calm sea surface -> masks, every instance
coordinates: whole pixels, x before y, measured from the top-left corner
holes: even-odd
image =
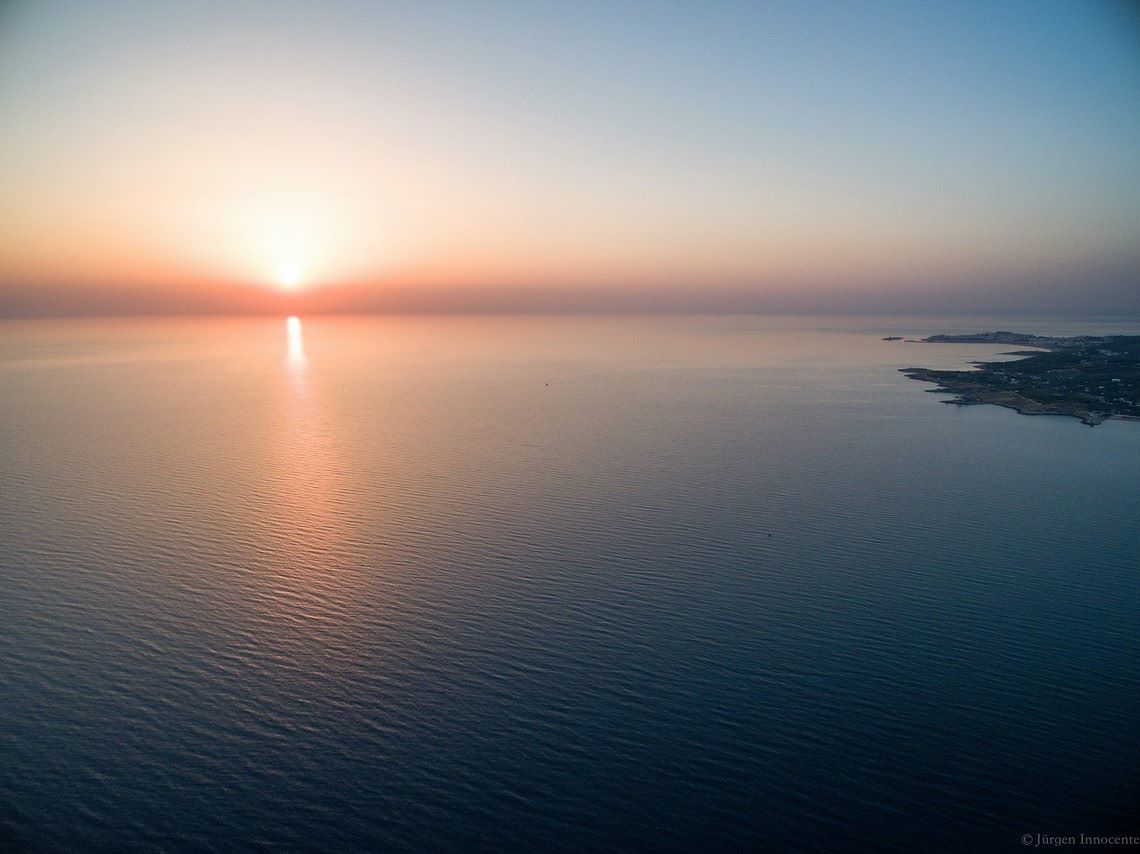
[[[1140,833],[1140,424],[1023,416],[996,407],[950,407],[896,370],[911,365],[957,367],[1009,348],[880,341],[880,337],[1005,328],[1038,333],[1140,332],[1126,323],[741,318],[363,319],[13,322],[0,327],[0,848],[43,850],[723,849],[742,848],[1021,848],[1022,834]]]

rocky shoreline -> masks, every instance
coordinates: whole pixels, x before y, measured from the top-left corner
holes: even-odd
[[[994,343],[1041,348],[1033,351],[1016,351],[1003,354],[1024,357],[1013,361],[975,363],[976,370],[956,371],[911,367],[899,369],[907,376],[918,381],[935,383],[937,387],[927,391],[955,395],[948,403],[956,405],[999,405],[1026,415],[1062,415],[1076,417],[1086,424],[1095,426],[1110,418],[1140,420],[1140,336],[1085,336],[1065,337],[1039,336],[1000,331],[966,335],[937,335],[922,339],[922,343]]]

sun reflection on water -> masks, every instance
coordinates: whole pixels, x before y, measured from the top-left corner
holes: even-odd
[[[280,561],[273,579],[279,590],[275,598],[288,613],[289,619],[307,624],[314,620],[334,622],[352,588],[344,571],[353,540],[352,532],[345,519],[349,518],[343,464],[336,439],[335,422],[317,375],[305,351],[301,319],[294,316],[286,319],[286,348],[280,414],[273,440],[272,549]]]
[[[302,324],[299,318],[295,316],[289,316],[286,321],[287,351],[287,360],[290,365],[302,366],[307,362],[304,347]]]

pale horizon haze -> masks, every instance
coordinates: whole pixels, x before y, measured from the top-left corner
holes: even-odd
[[[1124,2],[804,3],[100,3],[7,1],[0,13],[0,316],[215,313],[442,311],[756,311],[1140,314],[1140,13]]]

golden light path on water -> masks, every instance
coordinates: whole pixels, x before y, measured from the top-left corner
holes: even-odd
[[[303,366],[306,362],[304,347],[302,325],[299,318],[295,316],[289,316],[286,321],[287,351],[287,360],[290,366]]]
[[[279,585],[278,600],[292,618],[304,621],[334,619],[347,578],[337,579],[350,532],[346,526],[341,466],[326,401],[317,386],[304,343],[302,321],[291,315],[285,322],[286,338],[280,417],[274,440],[276,499],[272,526],[282,560],[275,583]]]

